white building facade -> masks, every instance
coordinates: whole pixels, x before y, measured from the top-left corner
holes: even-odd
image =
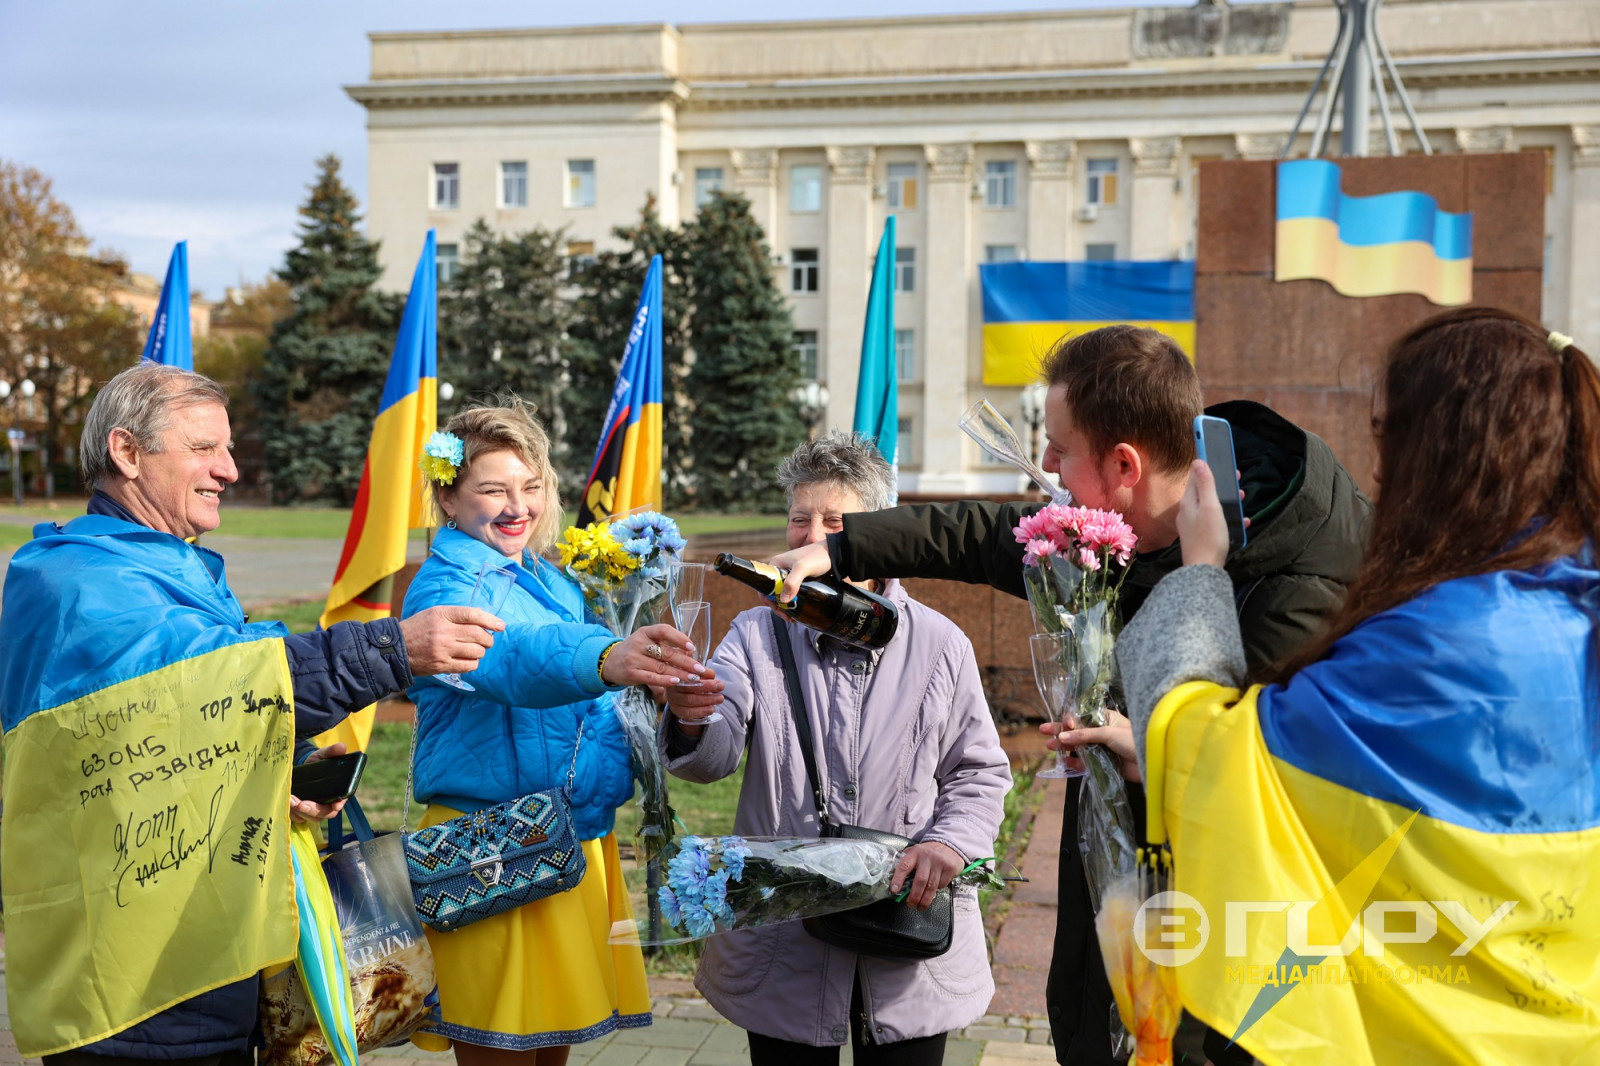
[[[936,494],[1014,491],[1018,479],[987,461],[954,426],[967,405],[984,395],[1020,425],[1018,390],[983,386],[979,263],[1009,259],[1191,259],[1195,250],[1198,163],[1216,158],[1276,158],[1336,34],[1337,12],[1329,0],[1231,7],[1219,1],[1191,7],[831,21],[373,34],[371,79],[347,90],[369,113],[369,235],[381,240],[386,287],[404,290],[427,229],[437,229],[443,270],[476,218],[504,232],[566,226],[569,255],[613,246],[612,227],[634,221],[650,195],[669,224],[688,218],[713,188],[746,195],[773,248],[775,277],[789,299],[802,360],[830,392],[827,426],[850,424],[871,261],[886,215],[898,216],[896,343],[901,356],[901,491]],[[1600,352],[1600,0],[1388,0],[1379,21],[1434,152],[1533,151],[1547,158],[1544,320]],[[1407,132],[1401,150],[1419,150]]]

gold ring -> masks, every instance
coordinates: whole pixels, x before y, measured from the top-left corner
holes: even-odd
[[[659,661],[664,660],[664,653],[662,647],[658,644],[651,644],[645,650],[647,655]]]

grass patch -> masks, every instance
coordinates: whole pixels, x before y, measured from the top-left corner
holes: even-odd
[[[307,632],[316,628],[325,605],[325,600],[310,600],[306,601],[268,604],[250,609],[249,613],[251,622],[282,621],[292,633]]]
[[[0,550],[12,550],[32,539],[32,525],[5,523],[0,523]]]

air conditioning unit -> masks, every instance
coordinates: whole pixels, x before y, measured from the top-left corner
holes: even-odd
[[[1078,221],[1087,223],[1097,221],[1100,209],[1098,204],[1085,204],[1078,207],[1076,213],[1076,217]]]
[[[776,252],[771,257],[772,263],[776,266],[785,266],[789,265],[789,256],[787,252]]]
[[[888,193],[888,184],[875,184],[872,188],[872,194],[874,198],[883,199],[887,197]]]

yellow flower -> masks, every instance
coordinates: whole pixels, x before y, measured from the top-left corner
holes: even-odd
[[[445,485],[452,484],[456,477],[457,467],[447,459],[425,454],[420,461],[420,466],[425,477],[432,481]]]

